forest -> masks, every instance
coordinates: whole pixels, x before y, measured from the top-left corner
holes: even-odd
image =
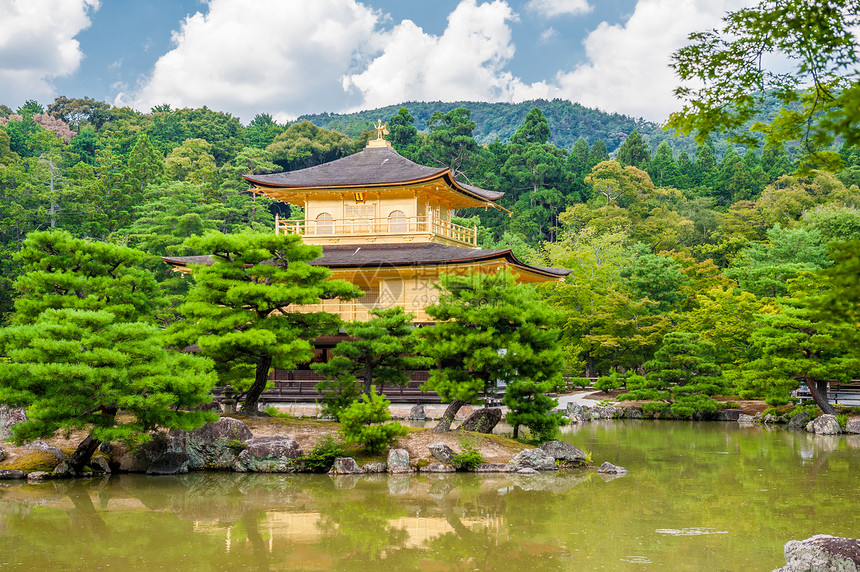
[[[421,164],[449,167],[460,181],[506,193],[499,203],[511,212],[481,210],[457,212],[460,224],[479,226],[479,246],[489,249],[509,248],[526,263],[572,269],[566,282],[543,287],[538,294],[557,310],[569,376],[599,377],[600,388],[627,387],[632,398],[691,404],[700,411],[715,406],[710,395],[767,398],[772,405],[784,404],[800,381],[856,379],[860,370],[857,279],[860,232],[860,156],[855,146],[839,145],[837,171],[802,169],[791,151],[776,143],[746,150],[714,138],[680,152],[648,126],[616,117],[598,126],[605,113],[581,114],[573,144],[556,143],[551,123],[539,106],[511,111],[516,120],[488,128],[492,141],[478,140],[472,109],[445,105],[428,114],[428,104],[416,105],[423,117],[417,122],[409,106],[392,107],[386,117],[392,145],[400,154]],[[13,308],[13,284],[24,266],[17,254],[29,232],[61,228],[75,237],[133,247],[149,255],[139,263],[154,271],[169,302],[158,316],[164,326],[173,323],[188,286],[156,257],[193,254],[182,243],[211,229],[227,234],[272,228],[274,212],[286,213],[286,207],[248,193],[242,175],[294,170],[329,161],[360,151],[372,133],[366,130],[349,135],[304,121],[281,124],[265,113],[244,125],[232,115],[208,109],[174,109],[164,104],[144,113],[89,99],[57,98],[47,106],[31,100],[16,110],[0,105],[0,315],[7,320]],[[490,124],[486,109],[478,108],[484,123]]]

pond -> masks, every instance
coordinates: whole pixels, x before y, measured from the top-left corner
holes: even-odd
[[[567,429],[563,438],[592,453],[595,462],[609,461],[630,470],[627,476],[605,479],[592,470],[534,476],[486,475],[331,477],[320,475],[193,474],[176,477],[121,475],[88,480],[46,482],[38,485],[0,480],[0,569],[27,569],[316,570],[501,570],[600,570],[747,571],[770,570],[783,565],[783,543],[821,533],[856,537],[860,532],[860,436],[813,436],[806,433],[722,423],[605,421]]]

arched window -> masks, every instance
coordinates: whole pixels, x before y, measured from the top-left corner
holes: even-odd
[[[334,223],[331,214],[325,212],[321,212],[316,218],[316,234],[320,235],[327,234],[334,234]]]
[[[400,233],[407,232],[407,220],[404,212],[400,210],[394,210],[389,215],[389,232],[396,233]]]

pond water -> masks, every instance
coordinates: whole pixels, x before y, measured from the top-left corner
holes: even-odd
[[[535,476],[485,475],[337,477],[302,475],[193,474],[175,477],[116,476],[87,480],[45,482],[37,485],[0,480],[0,569],[343,570],[459,570],[598,570],[747,571],[770,570],[783,565],[782,544],[818,533],[857,537],[860,533],[860,436],[819,436],[726,423],[604,421],[567,429],[563,438],[592,453],[595,462],[607,461],[629,468],[629,475],[606,480],[592,470]]]

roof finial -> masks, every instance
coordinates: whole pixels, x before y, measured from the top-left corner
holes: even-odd
[[[377,132],[377,136],[375,140],[368,141],[367,147],[391,147],[391,144],[382,136],[389,134],[387,127],[388,123],[383,124],[381,120],[382,119],[378,119],[375,128]]]

